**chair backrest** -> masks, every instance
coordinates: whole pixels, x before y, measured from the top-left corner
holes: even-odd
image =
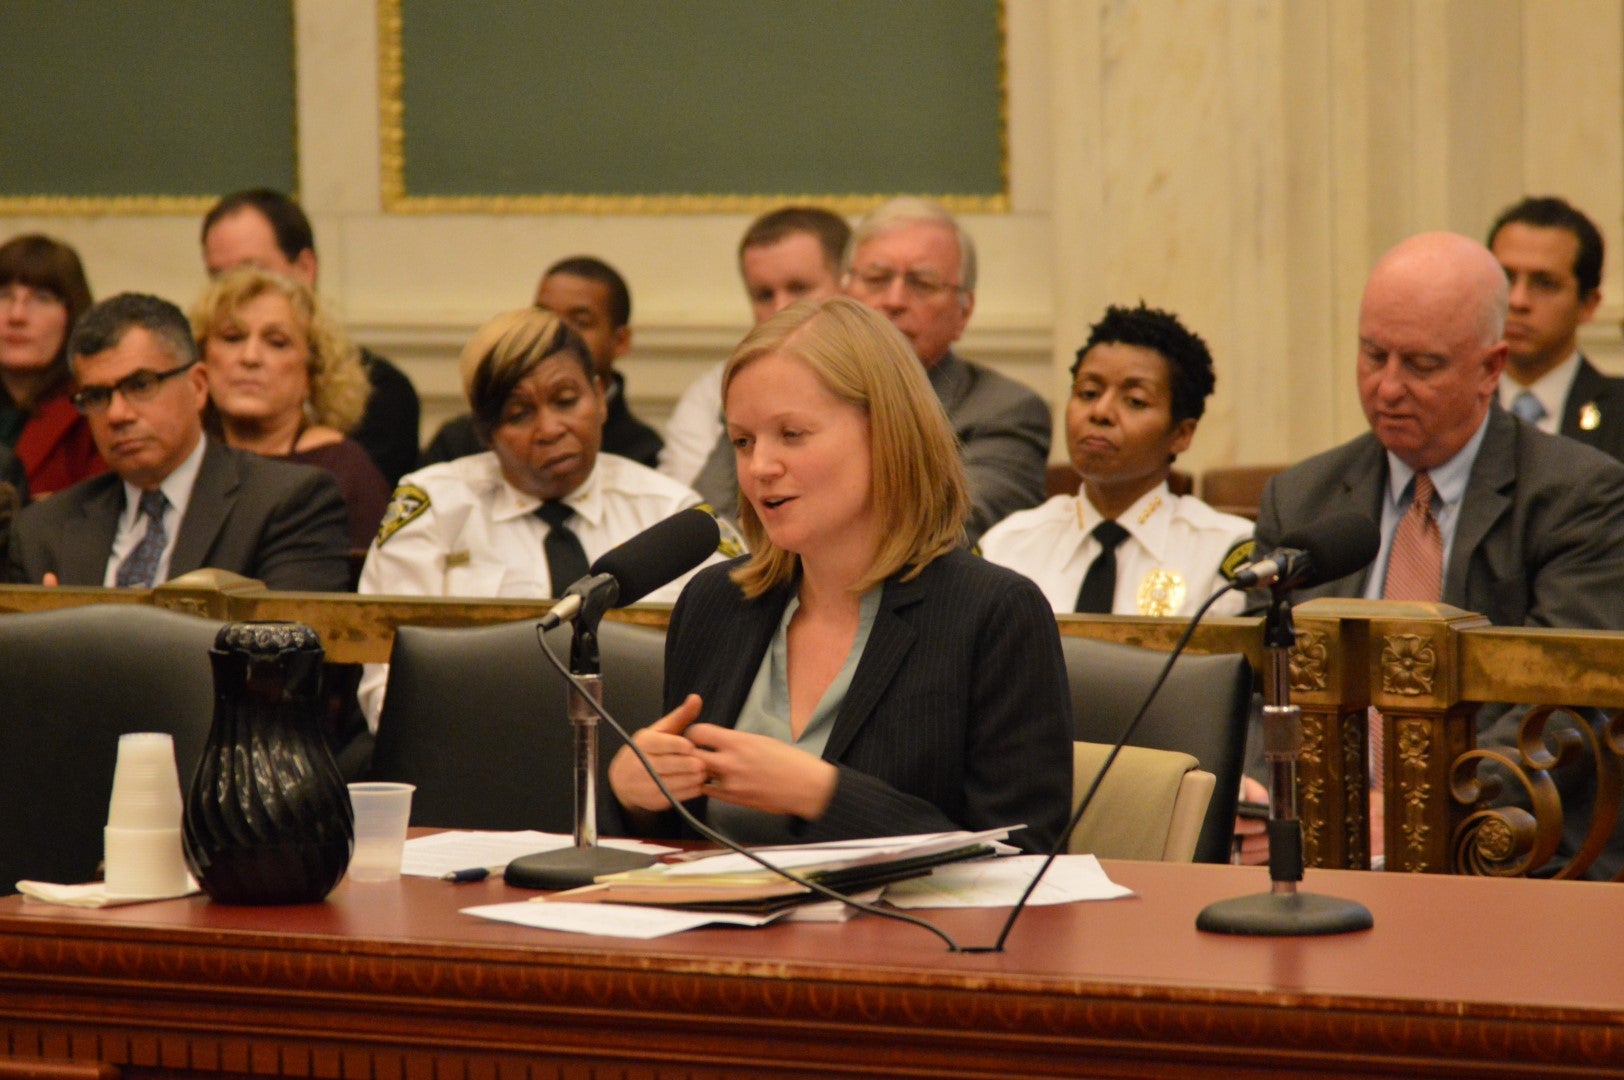
[[[1202,769],[1215,775],[1216,789],[1208,808],[1195,856],[1196,861],[1221,863],[1229,860],[1254,677],[1244,654],[1195,655],[1187,653],[1178,659],[1160,692],[1130,741],[1133,746],[1185,752],[1196,758]],[[1117,741],[1148,693],[1167,658],[1164,652],[1080,637],[1062,637],[1074,709],[1076,740],[1110,744]]]
[[[1195,758],[1185,753],[1124,746],[1109,770],[1086,814],[1073,832],[1067,849],[1073,853],[1092,853],[1099,857],[1190,862],[1215,784],[1214,775],[1199,768]],[[1074,746],[1073,812],[1093,783],[1112,748],[1105,744],[1078,742]]]
[[[188,789],[213,721],[213,681],[209,652],[221,623],[142,604],[85,606],[0,617],[0,892],[10,892],[18,879],[72,883],[90,881],[100,861],[119,735],[132,732],[167,732],[173,736],[182,793]]]
[[[573,829],[573,730],[567,715],[567,685],[541,653],[533,620],[471,628],[399,627],[394,641],[384,707],[380,716],[371,770],[373,778],[415,783],[412,824],[473,829],[531,829],[567,833]],[[599,635],[605,707],[628,728],[642,727],[662,715],[664,631],[605,620]],[[606,791],[603,771],[621,743],[608,726],[600,723],[599,791]],[[548,635],[553,649],[567,664],[571,631],[565,626]]]
[[[1045,475],[1046,497],[1051,498],[1057,495],[1076,495],[1081,488],[1081,478],[1071,462],[1056,462],[1047,465]],[[1168,478],[1169,490],[1175,495],[1187,495],[1193,493],[1195,485],[1194,476],[1176,468],[1170,471]]]
[[[1200,497],[1214,508],[1256,520],[1264,487],[1270,478],[1285,468],[1284,464],[1215,467],[1202,473]]]

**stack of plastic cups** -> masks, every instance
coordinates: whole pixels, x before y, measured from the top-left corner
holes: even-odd
[[[172,737],[164,733],[133,733],[120,736],[105,836],[105,889],[110,897],[153,898],[181,895],[191,887],[181,841],[182,804]]]

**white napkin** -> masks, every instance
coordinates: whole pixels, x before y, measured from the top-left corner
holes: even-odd
[[[186,890],[165,896],[120,896],[107,894],[105,883],[99,882],[75,885],[70,885],[23,880],[16,883],[17,890],[29,900],[80,908],[100,908],[176,898],[197,893],[201,890],[194,879],[188,874]]]

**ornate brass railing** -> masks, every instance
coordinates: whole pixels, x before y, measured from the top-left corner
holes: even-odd
[[[1442,605],[1348,600],[1314,600],[1295,609],[1299,640],[1290,660],[1290,685],[1304,716],[1304,748],[1298,775],[1298,800],[1310,865],[1348,867],[1369,865],[1367,726],[1372,705],[1387,718],[1385,847],[1389,869],[1480,874],[1582,876],[1605,849],[1619,815],[1624,735],[1624,633],[1489,627],[1483,618]],[[334,663],[385,662],[399,625],[459,626],[538,617],[551,606],[549,601],[446,599],[273,592],[234,575],[202,570],[152,590],[0,586],[0,614],[100,603],[149,603],[222,620],[293,619],[317,628]],[[1179,619],[1068,615],[1057,618],[1061,633],[1170,650],[1184,626]],[[1267,662],[1258,618],[1214,619],[1197,629],[1190,648],[1200,652],[1242,652],[1259,672]],[[1571,858],[1553,865],[1565,819],[1560,783],[1577,777],[1595,791],[1588,831]],[[1517,726],[1519,747],[1508,749],[1477,748],[1477,729],[1484,701],[1535,704]],[[609,617],[663,627],[670,610],[653,606],[613,611]],[[1496,807],[1489,802],[1502,793],[1521,794],[1520,805]]]

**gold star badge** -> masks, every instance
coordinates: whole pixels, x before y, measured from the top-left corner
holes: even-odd
[[[1175,571],[1164,568],[1158,568],[1149,572],[1138,586],[1136,597],[1139,614],[1147,616],[1171,616],[1181,608],[1186,596],[1186,585],[1181,575]]]
[[[1601,411],[1594,402],[1588,402],[1582,406],[1579,415],[1578,424],[1580,429],[1586,431],[1592,431],[1599,427],[1601,420]]]

